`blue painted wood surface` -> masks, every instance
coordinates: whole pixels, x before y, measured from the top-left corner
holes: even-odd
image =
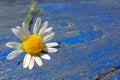
[[[23,69],[22,64],[22,62],[19,66],[18,64],[23,58],[25,54],[25,53],[12,60],[9,61],[5,58],[7,54],[13,50],[5,47],[5,43],[11,41],[18,41],[18,39],[12,34],[11,29],[17,25],[21,25],[28,12],[30,1],[12,0],[11,1],[7,0],[1,0],[0,3],[0,8],[1,6],[0,13],[0,80],[94,80],[111,69],[111,67],[113,67],[120,66],[120,1],[118,0],[68,0],[70,1],[58,0],[48,1],[46,0],[38,1],[38,7],[44,10],[44,14],[40,17],[42,17],[42,22],[46,20],[50,21],[49,22],[49,27],[51,26],[55,28],[53,29],[56,34],[55,38],[51,41],[56,41],[61,43],[60,45],[59,52],[54,54],[49,54],[52,58],[53,59],[49,61],[43,60],[43,66],[39,68],[36,64],[33,70],[31,70]],[[120,80],[120,72],[118,71],[104,79],[105,80]]]

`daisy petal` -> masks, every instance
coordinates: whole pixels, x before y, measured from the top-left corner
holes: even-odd
[[[48,35],[52,32],[52,27],[51,27],[47,29],[46,29],[44,33],[43,32],[42,37],[44,37]]]
[[[44,31],[46,32],[51,33],[51,32],[53,28],[51,27],[49,28],[48,28]]]
[[[24,40],[24,36],[23,33],[20,32],[20,31],[13,28],[12,27],[12,31],[19,39]]]
[[[47,60],[51,60],[51,58],[48,54],[44,54],[40,57]]]
[[[41,57],[35,56],[34,58],[36,62],[39,66],[43,66],[41,65],[43,64],[41,59],[39,58]]]
[[[20,49],[21,48],[21,44],[16,42],[10,42],[6,43],[6,46],[12,48]]]
[[[24,39],[28,37],[25,33],[27,32],[23,32],[25,31],[19,26],[16,27],[16,28],[19,32],[20,33],[21,33]]]
[[[43,38],[44,42],[46,42],[52,39],[55,35],[55,33],[53,31],[52,33],[44,37]]]
[[[21,31],[23,31],[23,29],[19,26],[16,27],[16,28]]]
[[[23,68],[27,68],[27,66],[25,66],[27,58],[27,54],[26,54],[23,61]]]
[[[23,64],[23,68],[27,68],[31,60],[31,55],[30,54],[26,54],[24,58]]]
[[[34,66],[34,57],[33,55],[30,61],[29,68],[30,69],[32,69]]]
[[[23,51],[22,49],[17,49],[19,50],[15,50],[8,54],[6,58],[9,60],[14,58],[21,54]]]
[[[40,30],[38,34],[39,35],[43,34],[45,31],[48,25],[48,21],[45,21],[42,28]]]
[[[54,53],[58,51],[56,48],[52,48],[46,47],[42,50],[44,51],[52,53]]]
[[[28,28],[25,23],[22,23],[23,30],[25,33],[27,38],[29,36],[30,34],[30,33],[28,29]]]
[[[50,48],[53,47],[60,45],[56,42],[51,42],[53,43],[46,43],[45,45]]]
[[[38,18],[37,19],[34,25],[33,33],[36,34],[38,33],[38,30],[40,26],[41,22],[41,18],[40,17]]]

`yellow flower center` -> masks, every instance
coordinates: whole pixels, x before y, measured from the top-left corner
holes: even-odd
[[[44,43],[41,37],[42,36],[36,35],[38,34],[34,34],[32,35],[31,35],[26,39],[22,42],[22,47],[25,52],[32,55],[35,55],[42,51],[44,47]]]

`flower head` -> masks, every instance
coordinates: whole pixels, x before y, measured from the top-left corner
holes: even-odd
[[[34,62],[36,62],[39,66],[43,66],[41,65],[43,64],[41,58],[48,60],[51,60],[51,57],[47,54],[43,52],[49,52],[53,53],[57,52],[57,49],[54,47],[60,45],[56,42],[48,43],[46,43],[50,40],[56,35],[54,34],[56,33],[52,32],[53,27],[47,28],[48,24],[48,21],[45,21],[41,29],[39,31],[39,29],[41,22],[41,18],[37,18],[36,22],[35,22],[33,30],[33,34],[30,34],[29,30],[28,29],[28,28],[24,22],[22,25],[22,27],[18,26],[16,28],[12,28],[12,32],[20,39],[22,40],[22,43],[14,42],[10,42],[6,43],[6,46],[11,48],[15,48],[16,50],[13,51],[7,55],[7,59],[9,60],[14,58],[19,55],[23,52],[26,52],[26,54],[23,61],[23,68],[27,68],[27,66],[30,70],[31,69],[34,67]]]

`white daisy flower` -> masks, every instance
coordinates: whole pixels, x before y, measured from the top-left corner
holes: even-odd
[[[22,25],[22,27],[18,26],[16,28],[12,28],[12,32],[20,39],[22,40],[22,43],[14,42],[10,42],[6,43],[6,46],[11,48],[15,48],[16,50],[13,51],[7,55],[7,59],[10,60],[21,54],[23,51],[27,53],[26,54],[23,61],[23,68],[27,68],[32,69],[34,66],[34,60],[39,66],[43,66],[41,65],[43,64],[41,58],[48,60],[51,60],[51,57],[47,54],[45,54],[45,52],[49,52],[53,53],[57,52],[57,49],[54,47],[60,45],[56,42],[48,43],[46,43],[50,40],[56,35],[54,34],[56,33],[52,32],[53,27],[47,28],[48,24],[48,21],[45,21],[41,29],[39,31],[39,29],[41,22],[41,18],[39,18],[41,17],[37,18],[36,22],[35,22],[33,30],[33,34],[29,34],[31,33],[29,32],[28,27],[27,28],[24,22]]]

